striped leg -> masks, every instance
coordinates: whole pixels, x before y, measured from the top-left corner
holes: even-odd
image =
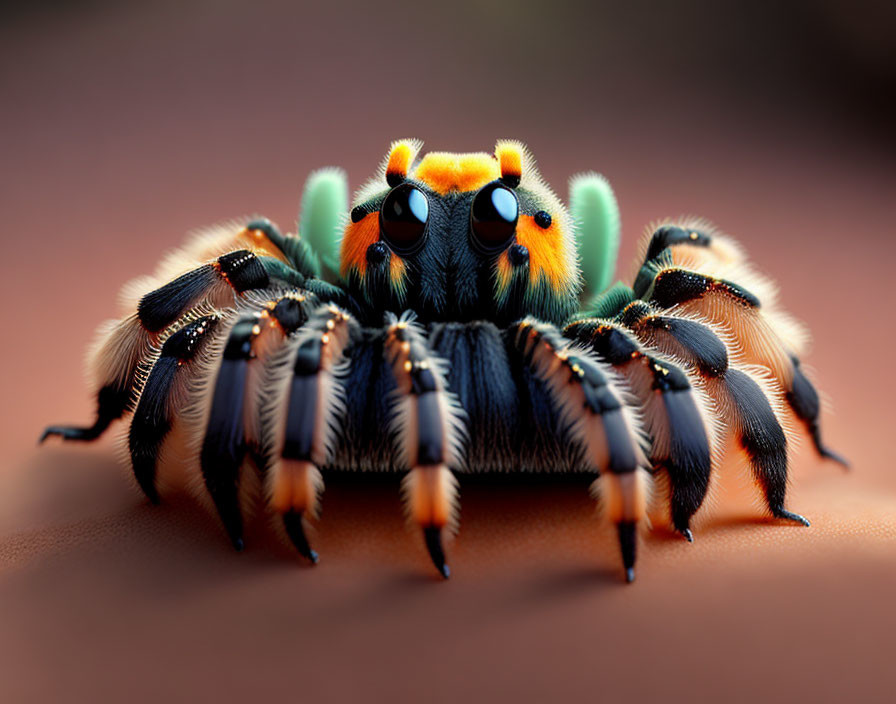
[[[344,414],[343,391],[340,380],[347,364],[344,352],[358,330],[357,323],[346,313],[332,304],[323,304],[315,310],[298,333],[267,362],[259,397],[261,405],[259,412],[261,445],[269,506],[282,516],[283,526],[297,550],[314,564],[319,558],[308,542],[305,527],[306,518],[316,516],[323,486],[319,468],[329,463],[335,451],[341,418]]]
[[[258,446],[258,397],[264,363],[307,318],[307,299],[302,293],[292,293],[267,302],[261,309],[237,316],[226,331],[226,340],[220,354],[214,357],[209,368],[203,373],[203,388],[197,391],[195,405],[185,413],[197,417],[196,427],[201,439],[199,462],[204,482],[234,547],[239,550],[243,547],[242,517],[240,507],[240,476],[249,452]]]
[[[699,389],[694,387],[681,368],[660,355],[646,351],[633,335],[619,325],[603,319],[579,320],[565,328],[564,335],[592,350],[624,377],[639,403],[645,427],[651,441],[649,458],[655,470],[667,472],[670,488],[670,509],[673,526],[689,541],[693,540],[689,521],[702,504],[707,493],[712,465],[712,450],[714,438],[714,426],[707,409],[707,400]]]
[[[747,371],[729,366],[728,352],[723,342],[707,324],[693,320],[654,313],[648,304],[638,301],[629,305],[620,316],[621,322],[632,330],[642,343],[672,357],[696,372],[725,422],[735,433],[764,492],[768,507],[773,516],[809,525],[805,518],[784,509],[787,475],[787,440],[769,396],[762,388],[757,378]]]
[[[645,518],[648,498],[649,475],[644,470],[646,463],[638,440],[637,426],[611,373],[587,350],[564,339],[556,328],[532,319],[526,319],[510,330],[516,346],[537,377],[545,383],[572,436],[584,449],[584,459],[593,470],[602,474],[593,485],[593,492],[604,500],[610,520],[616,525],[627,582],[633,581],[636,555],[637,525]]]
[[[445,541],[456,532],[458,519],[457,498],[457,483],[449,467],[458,467],[462,462],[465,431],[463,412],[453,395],[447,391],[442,360],[430,354],[423,330],[413,322],[413,317],[406,315],[399,320],[393,317],[388,323],[384,345],[384,357],[391,367],[397,387],[391,409],[390,428],[397,444],[396,451],[400,466],[409,470],[403,482],[403,490],[409,518],[422,529],[425,543],[433,563],[444,579],[450,576],[444,549]]]

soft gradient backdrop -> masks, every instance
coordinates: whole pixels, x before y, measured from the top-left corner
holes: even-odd
[[[4,701],[253,701],[270,695],[286,701],[515,701],[892,700],[896,569],[896,474],[893,470],[893,283],[896,152],[892,119],[896,82],[893,4],[868,0],[778,3],[457,1],[443,4],[174,1],[148,4],[94,1],[6,4],[0,16],[0,211],[3,221],[0,269],[3,413],[0,476],[0,698]],[[191,228],[257,211],[290,228],[304,176],[329,163],[346,167],[353,187],[368,177],[394,137],[419,136],[433,149],[490,150],[498,136],[523,139],[561,195],[571,174],[594,168],[612,179],[623,213],[622,269],[626,271],[644,225],[666,215],[701,213],[737,236],[780,286],[789,309],[812,327],[816,343],[808,361],[837,413],[823,417],[829,443],[855,462],[851,475],[804,452],[795,462],[790,505],[814,521],[810,530],[764,522],[744,472],[728,467],[714,487],[714,508],[701,512],[693,546],[659,528],[646,539],[635,585],[622,585],[612,535],[598,530],[583,480],[463,480],[462,530],[452,554],[453,580],[438,582],[416,537],[403,529],[396,477],[330,480],[316,537],[323,562],[308,570],[257,524],[244,555],[233,555],[215,519],[186,500],[151,509],[116,464],[111,438],[91,447],[33,446],[49,422],[88,420],[93,407],[80,376],[84,351],[98,322],[114,314],[120,284],[146,271]]]

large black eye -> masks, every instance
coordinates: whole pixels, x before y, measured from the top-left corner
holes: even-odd
[[[474,243],[487,253],[492,253],[504,249],[515,233],[519,212],[519,204],[514,192],[500,183],[494,182],[483,187],[474,198],[471,209],[471,220]]]
[[[424,193],[419,189],[408,183],[403,183],[392,189],[383,203],[380,212],[380,226],[383,238],[397,254],[412,254],[423,244],[429,213],[428,201]]]

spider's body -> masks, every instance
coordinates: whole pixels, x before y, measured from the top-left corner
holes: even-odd
[[[809,430],[820,453],[838,459],[820,443],[818,395],[800,369],[798,329],[774,305],[772,288],[749,269],[738,247],[703,224],[679,221],[656,228],[645,242],[643,265],[629,288],[618,283],[579,311],[581,289],[603,290],[614,265],[617,230],[614,199],[605,182],[593,175],[573,182],[577,223],[541,180],[527,152],[516,142],[499,142],[495,155],[430,153],[418,160],[419,143],[395,142],[379,174],[359,193],[344,228],[337,264],[329,235],[284,236],[267,220],[217,228],[165,260],[154,279],[131,287],[136,312],[103,327],[91,360],[99,413],[91,428],[51,427],[44,433],[93,440],[115,419],[131,412],[127,452],[139,485],[156,502],[159,467],[173,464],[201,477],[235,546],[241,547],[247,483],[259,476],[268,508],[281,515],[287,534],[301,553],[316,562],[303,522],[317,510],[322,467],[404,472],[408,514],[420,527],[438,571],[448,576],[442,539],[456,527],[456,471],[584,471],[599,474],[595,489],[618,532],[627,579],[633,579],[637,526],[646,518],[651,473],[667,477],[669,513],[674,527],[690,540],[689,521],[704,500],[722,432],[734,434],[764,492],[769,511],[779,518],[808,523],[784,508],[788,441],[780,420],[786,403]],[[321,264],[339,272],[333,284],[320,277]]]

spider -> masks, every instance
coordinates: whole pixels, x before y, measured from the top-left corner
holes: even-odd
[[[591,489],[618,536],[625,579],[633,581],[639,526],[646,525],[649,502],[690,542],[690,521],[703,502],[725,438],[733,437],[757,481],[771,516],[808,526],[808,520],[785,508],[789,443],[788,416],[803,424],[820,455],[847,464],[823,444],[819,429],[819,397],[799,363],[806,339],[801,327],[778,307],[773,286],[754,270],[737,244],[705,221],[683,218],[648,227],[631,283],[611,285],[619,239],[618,205],[607,181],[593,172],[572,179],[569,211],[542,180],[528,151],[519,142],[498,141],[494,154],[429,153],[420,157],[420,141],[394,141],[377,175],[359,191],[347,218],[345,177],[336,170],[318,172],[308,178],[298,235],[284,235],[266,218],[221,225],[195,236],[161,263],[153,275],[125,287],[126,316],[102,325],[88,359],[97,414],[90,427],[50,426],[40,439],[94,440],[115,420],[130,415],[125,454],[138,484],[154,504],[177,471],[189,477],[211,500],[235,549],[243,549],[243,515],[255,501],[264,505],[301,555],[313,563],[319,560],[307,537],[307,522],[317,516],[323,484],[321,468],[403,472],[404,502],[440,575],[450,576],[444,547],[457,528],[457,472],[582,472],[598,475]],[[650,501],[653,479],[661,490]]]

